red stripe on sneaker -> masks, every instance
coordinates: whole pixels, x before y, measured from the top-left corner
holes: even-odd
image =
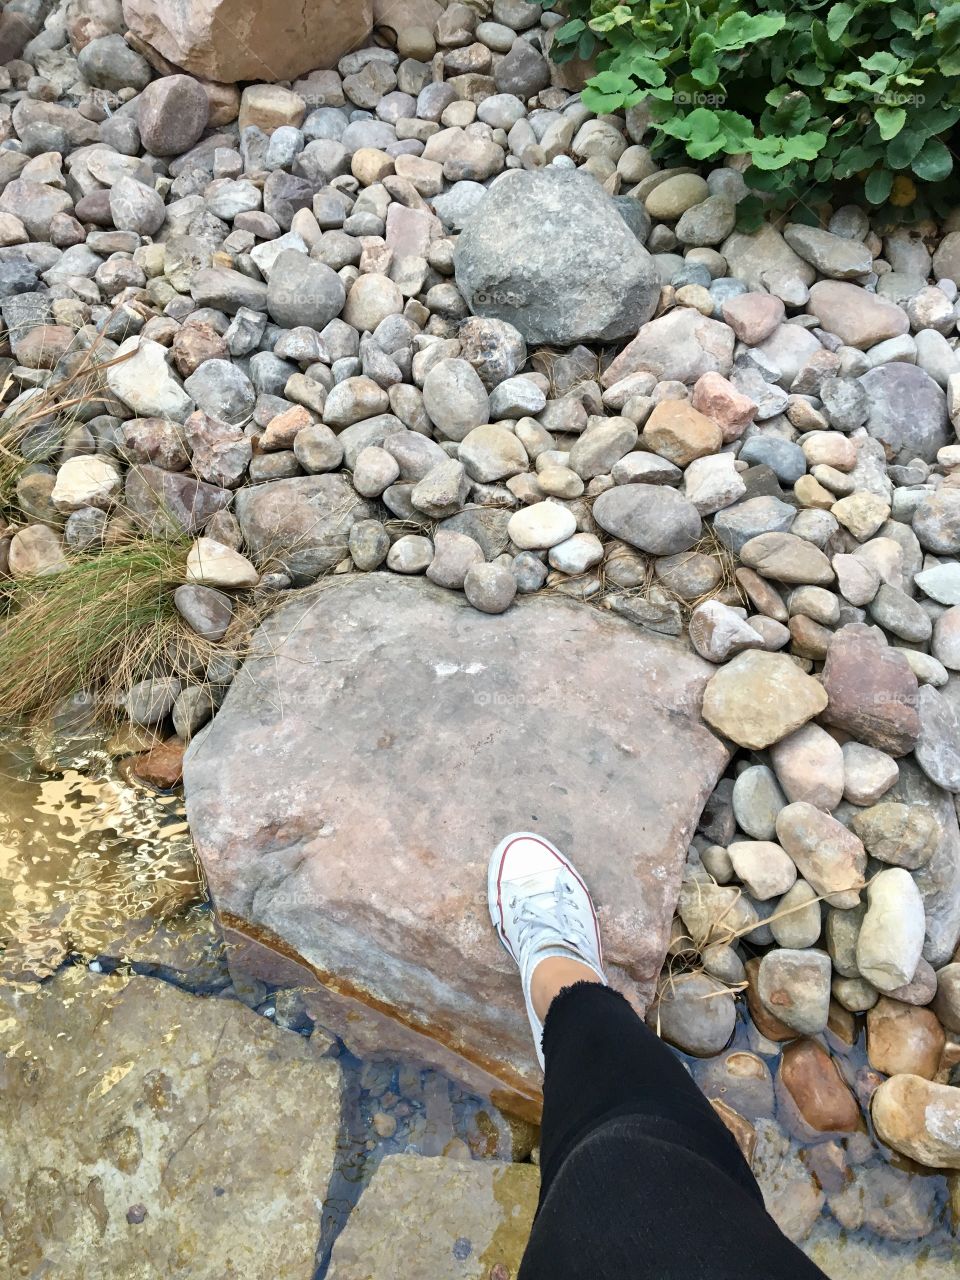
[[[505,847],[502,854],[497,876],[497,904],[500,917],[500,936],[518,964],[519,960],[506,937],[502,903],[502,876],[506,857],[513,844],[523,840],[531,840],[538,844],[563,865],[583,889],[589,903],[594,922],[598,956],[601,969],[603,968],[603,952],[598,920],[590,891],[576,871],[555,848],[533,835],[523,835],[509,842]]]

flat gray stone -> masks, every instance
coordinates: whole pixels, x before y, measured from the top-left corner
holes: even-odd
[[[946,397],[944,392],[924,370],[912,364],[895,361],[871,370],[860,378],[860,383],[867,395],[869,408],[866,426],[869,433],[894,455],[894,461],[905,464],[916,458],[933,463],[939,449],[950,442]]]
[[[508,1091],[515,1107],[536,1106],[541,1083],[514,967],[491,929],[485,901],[486,866],[492,848],[511,830],[543,831],[575,860],[594,892],[602,922],[608,971],[615,983],[649,1000],[663,957],[689,838],[728,756],[695,711],[712,667],[692,655],[684,644],[644,634],[627,622],[557,595],[519,597],[503,620],[475,611],[459,596],[424,581],[385,575],[334,577],[311,600],[292,600],[265,622],[216,719],[192,741],[185,764],[187,811],[216,905],[240,938],[276,939],[287,954],[338,982],[341,997],[314,990],[326,1026],[340,1027],[353,1048],[414,1053],[470,1082]],[[275,971],[283,959],[267,947],[251,946],[236,965],[261,974]],[[355,1017],[372,1003],[381,1012]]]
[[[701,535],[702,522],[695,506],[675,490],[670,487],[627,483],[605,491],[595,500],[593,512],[597,524],[608,533],[651,555],[670,555],[685,551],[694,545]]]
[[[930,860],[913,874],[924,901],[926,934],[923,955],[936,969],[949,962],[960,938],[960,827],[953,796],[933,783],[910,757],[899,761],[899,780],[884,796],[884,801],[896,801],[922,807],[935,817],[941,828],[942,836]]]

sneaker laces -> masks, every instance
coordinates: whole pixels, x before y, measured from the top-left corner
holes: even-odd
[[[519,910],[514,917],[517,928],[518,949],[522,950],[527,942],[532,940],[536,934],[546,931],[561,934],[564,942],[589,956],[593,948],[593,943],[579,914],[573,886],[558,873],[552,890],[544,890],[539,893],[524,896]],[[509,900],[508,905],[511,912],[515,912],[520,895],[514,894]]]

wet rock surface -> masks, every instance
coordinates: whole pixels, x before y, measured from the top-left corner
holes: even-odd
[[[323,1199],[334,1168],[340,1109],[340,1071],[305,1040],[277,1029],[236,1002],[199,999],[156,979],[95,975],[69,968],[45,985],[26,992],[0,987],[4,1018],[3,1099],[7,1184],[4,1238],[11,1269],[25,1271],[44,1265],[75,1272],[107,1266],[111,1275],[124,1278],[189,1269],[193,1275],[221,1276],[231,1268],[248,1275],[298,1277],[310,1273],[319,1229],[318,1201]],[[311,1125],[302,1125],[303,1097],[310,1097]],[[285,1169],[276,1168],[276,1150],[283,1149]],[[269,1251],[262,1246],[265,1234],[275,1238]]]
[[[499,1268],[505,1275],[515,1274],[523,1253],[539,1195],[539,1173],[532,1166],[436,1158],[430,1159],[398,1155],[384,1159],[365,1191],[347,1226],[334,1245],[327,1274],[330,1280],[359,1280],[374,1273],[383,1280],[413,1276],[412,1265],[440,1280],[484,1280]]]

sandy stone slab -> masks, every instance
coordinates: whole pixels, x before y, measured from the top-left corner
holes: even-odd
[[[228,1275],[253,1280],[311,1280],[320,1232],[320,1211],[334,1166],[340,1114],[340,1068],[298,1035],[280,1030],[235,1001],[200,998],[148,977],[99,976],[73,967],[33,990],[0,989],[0,1160],[4,1169],[4,1220],[0,1270],[11,1275],[57,1274],[81,1280],[187,1280],[221,1280]]]

